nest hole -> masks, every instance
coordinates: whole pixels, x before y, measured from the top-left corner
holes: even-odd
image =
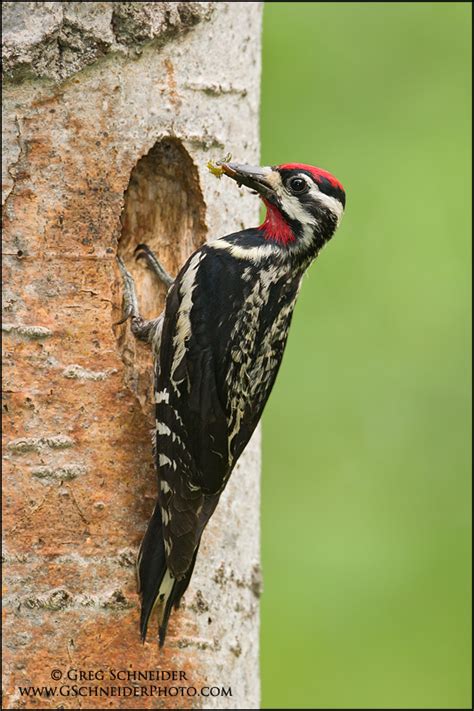
[[[118,251],[135,281],[140,313],[146,319],[156,318],[163,311],[167,289],[142,259],[136,260],[134,254],[137,245],[143,243],[148,244],[170,276],[175,276],[189,256],[204,243],[206,235],[205,206],[199,183],[198,171],[189,154],[178,139],[166,138],[159,141],[140,159],[132,170],[129,183],[124,195],[124,206],[121,218],[121,234]],[[124,324],[117,334],[119,347],[127,370],[129,385],[138,397],[142,405],[148,400],[152,383],[150,346],[135,341],[128,324]]]
[[[204,242],[206,231],[204,218],[205,208],[196,167],[187,151],[177,139],[167,138],[156,143],[148,153],[139,160],[132,171],[129,183],[125,193],[121,235],[118,252],[135,279],[141,314],[146,318],[155,318],[162,310],[166,293],[165,287],[147,266],[144,260],[134,260],[134,250],[138,244],[145,243],[152,249],[169,274],[174,277],[190,254]]]

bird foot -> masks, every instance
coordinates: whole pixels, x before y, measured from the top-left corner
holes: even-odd
[[[174,282],[174,279],[166,271],[152,250],[145,244],[138,244],[134,253],[136,259],[144,259],[152,270],[165,285],[170,288]]]

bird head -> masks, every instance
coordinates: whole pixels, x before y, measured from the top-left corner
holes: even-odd
[[[234,163],[222,163],[221,167],[224,174],[233,179],[240,185],[244,185],[259,195],[267,208],[267,216],[260,228],[265,238],[290,246],[294,250],[312,245],[318,250],[331,238],[339,223],[345,207],[345,192],[340,182],[327,171],[309,165],[295,163],[266,167],[257,167]]]

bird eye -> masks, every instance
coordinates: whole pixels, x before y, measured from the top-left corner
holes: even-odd
[[[301,193],[305,192],[308,188],[307,182],[302,178],[296,177],[292,177],[288,182],[288,186],[293,193]]]

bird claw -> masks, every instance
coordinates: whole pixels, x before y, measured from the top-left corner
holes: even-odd
[[[113,326],[117,326],[122,324],[124,323],[131,317],[132,313],[132,307],[130,306],[124,310],[124,314],[122,318],[120,320],[113,323]]]
[[[130,318],[135,318],[139,316],[139,312],[134,280],[132,276],[128,271],[121,257],[117,256],[117,260],[122,277],[123,285],[123,296],[124,306],[123,315],[121,319],[112,325],[116,326],[123,324]]]

